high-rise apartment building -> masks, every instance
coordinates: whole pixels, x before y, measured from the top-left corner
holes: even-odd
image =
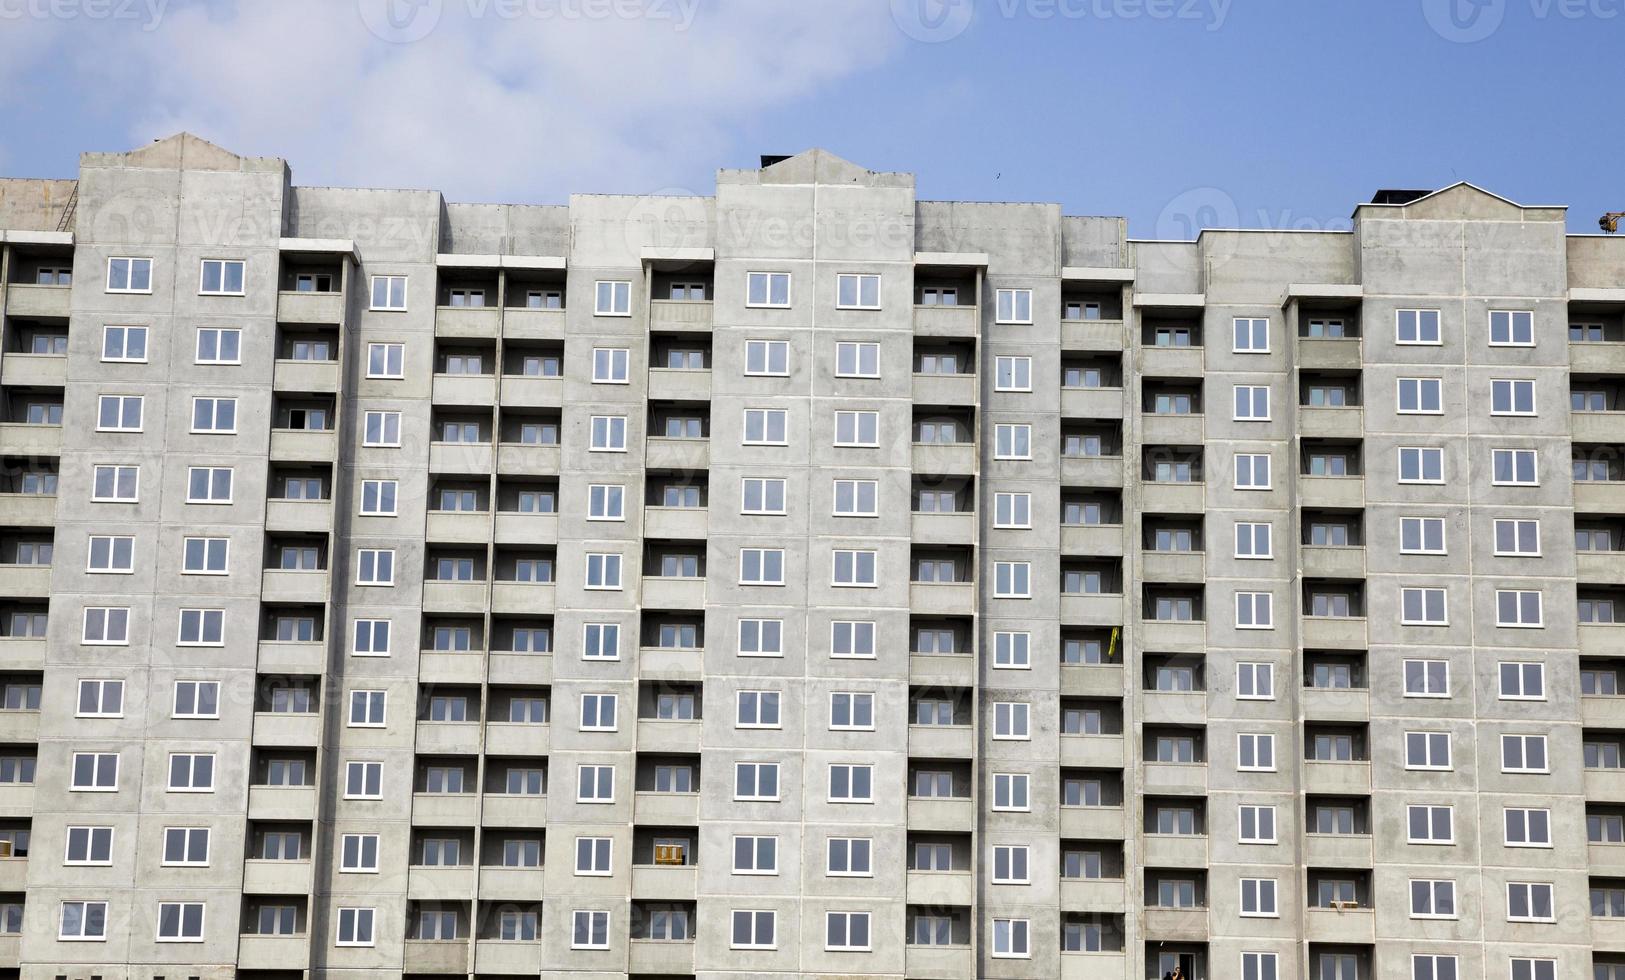
[[[870,172],[817,150],[719,174],[714,197],[573,196],[568,206],[452,205],[435,192],[295,187],[282,160],[244,158],[183,134],[124,154],[86,154],[77,181],[0,180],[0,967],[27,980],[535,977],[1148,978],[1180,968],[1193,980],[1625,980],[1625,240],[1566,235],[1563,208],[1522,206],[1466,184],[1358,205],[1350,232],[1206,231],[1195,242],[1130,241],[1121,219],[1064,217],[1054,205],[918,201],[910,175]]]

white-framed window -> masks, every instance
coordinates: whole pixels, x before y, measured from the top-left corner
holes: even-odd
[[[184,537],[182,574],[195,574],[226,575],[229,571],[230,539],[213,537]]]
[[[1400,550],[1401,554],[1418,554],[1441,555],[1446,553],[1445,534],[1445,524],[1443,518],[1423,517],[1401,517],[1400,522],[1401,529]]]
[[[241,260],[205,259],[201,262],[199,295],[244,295],[245,287],[245,262]]]
[[[1509,847],[1530,848],[1548,848],[1553,847],[1551,833],[1551,810],[1543,808],[1509,808],[1504,808],[1504,844]]]
[[[378,873],[379,834],[342,834],[341,839],[341,858],[340,871],[344,873]]]
[[[1031,633],[1023,631],[995,631],[994,636],[994,669],[1031,669],[1030,651],[1031,643]]]
[[[736,692],[736,718],[735,727],[740,729],[757,728],[776,729],[781,727],[780,696],[779,691],[750,690]]]
[[[1233,352],[1261,354],[1270,352],[1269,333],[1269,322],[1267,318],[1255,318],[1235,317],[1233,321]]]
[[[838,731],[872,731],[875,727],[874,693],[864,692],[832,692],[830,698],[830,729]]]
[[[1033,290],[1025,288],[996,289],[995,302],[995,322],[999,324],[1033,324],[1032,304]]]
[[[1507,628],[1543,628],[1542,593],[1537,590],[1496,590],[1496,626]]]
[[[1016,811],[1025,812],[1031,810],[1030,792],[1030,775],[1023,773],[993,773],[994,790],[993,809],[997,811]]]
[[[1492,310],[1489,313],[1489,345],[1494,346],[1513,346],[1534,347],[1533,311]]]
[[[1268,421],[1270,417],[1270,390],[1268,386],[1256,385],[1234,385],[1233,389],[1234,401],[1234,421]]]
[[[995,497],[994,527],[1004,529],[1030,529],[1032,525],[1030,493],[996,492]]]
[[[994,722],[993,739],[998,740],[1027,740],[1031,739],[1030,724],[1030,705],[1025,702],[995,702],[993,706],[994,710]]]
[[[873,767],[869,765],[839,763],[830,765],[828,801],[832,803],[872,803]]]
[[[1450,734],[1443,732],[1425,732],[1411,731],[1404,734],[1405,756],[1405,768],[1411,770],[1452,770]]]
[[[1031,880],[1029,867],[1030,849],[1027,845],[997,845],[992,848],[993,884],[1029,884]]]
[[[112,864],[112,853],[115,831],[112,826],[68,826],[66,830],[66,844],[64,864],[71,866],[108,866]]]
[[[233,500],[233,483],[234,471],[232,467],[188,467],[188,473],[186,502],[190,504],[230,504]]]
[[[1237,675],[1236,696],[1238,700],[1275,700],[1275,695],[1273,683],[1274,664],[1261,662],[1237,662]]]
[[[1236,522],[1234,526],[1235,539],[1234,556],[1238,559],[1272,559],[1272,523]]]
[[[876,657],[876,624],[871,621],[852,621],[836,620],[831,624],[831,657],[838,659],[872,659]]]
[[[1539,662],[1502,662],[1498,665],[1499,685],[1499,700],[1545,700],[1546,696],[1544,681],[1544,664]]]
[[[1244,804],[1238,806],[1238,842],[1244,844],[1273,844],[1277,843],[1276,828],[1276,808],[1272,806]]]
[[[1272,734],[1262,733],[1240,733],[1237,737],[1237,771],[1275,771],[1274,740]]]
[[[590,553],[586,555],[584,587],[589,590],[620,590],[622,586],[622,556],[617,553]]]
[[[787,434],[787,411],[780,409],[745,409],[744,413],[743,432],[743,445],[788,445]]]
[[[215,754],[210,753],[171,753],[168,758],[168,778],[167,789],[171,792],[213,792],[214,786]]]
[[[837,309],[881,310],[880,293],[880,275],[874,274],[841,273],[837,275]]]
[[[1410,901],[1410,918],[1454,919],[1458,917],[1455,892],[1455,881],[1450,879],[1411,879],[1409,883]]]
[[[600,280],[595,282],[595,298],[594,315],[601,316],[630,317],[631,313],[631,282],[618,280]]]
[[[994,458],[1000,460],[1030,460],[1032,456],[1032,425],[1025,423],[999,423],[994,425],[995,445]]]
[[[1491,379],[1491,416],[1531,416],[1536,414],[1535,381],[1527,379]]]
[[[381,690],[351,690],[350,695],[348,722],[348,727],[384,727],[386,723],[387,691]]]
[[[196,336],[195,363],[203,365],[237,365],[241,363],[241,330],[237,328],[220,328],[206,327],[198,329]]]
[[[1553,885],[1549,883],[1509,882],[1507,886],[1507,922],[1547,922],[1556,921],[1553,900]]]
[[[390,656],[391,621],[379,619],[355,619],[353,625],[352,654],[359,656]]]
[[[1448,845],[1454,844],[1453,825],[1453,807],[1447,805],[1411,804],[1407,807],[1407,841],[1413,844]]]
[[[996,958],[1031,958],[1030,933],[1030,920],[1023,918],[1007,918],[997,917],[992,920],[993,945],[992,956]]]
[[[102,362],[144,363],[148,361],[147,348],[148,326],[105,325],[103,331]]]
[[[591,484],[588,488],[588,521],[624,521],[625,486],[621,485]]]
[[[779,797],[779,767],[777,763],[769,762],[737,762],[735,766],[734,799],[742,801],[777,801]]]
[[[1547,748],[1547,736],[1540,734],[1502,734],[1501,739],[1501,768],[1504,773],[1535,774],[1550,772]]]
[[[996,561],[994,565],[995,586],[993,595],[997,598],[1031,598],[1031,562]]]
[[[1032,392],[1032,358],[1028,356],[1016,356],[1003,355],[995,357],[995,391],[1006,392]]]
[[[619,648],[620,626],[613,623],[586,623],[583,628],[583,638],[582,659],[587,660],[595,660],[612,661],[620,659]]]
[[[109,293],[152,293],[153,258],[148,257],[109,257],[105,291]]]
[[[132,536],[94,535],[89,537],[87,559],[87,572],[103,574],[133,574],[133,556],[134,540]]]
[[[879,358],[879,344],[871,342],[838,342],[836,346],[836,376],[840,377],[872,379],[880,377]]]
[[[1278,955],[1273,952],[1244,951],[1241,955],[1241,980],[1278,980]]]
[[[775,836],[737,835],[732,838],[733,842],[733,858],[732,873],[736,875],[777,875],[779,871],[777,861],[779,838]]]
[[[205,433],[230,434],[236,432],[237,399],[217,397],[194,397],[192,404],[192,433]]]
[[[143,412],[143,397],[138,395],[100,395],[98,399],[98,417],[97,430],[109,432],[142,432]]]
[[[362,480],[360,514],[364,516],[397,516],[398,480]]]
[[[592,352],[592,383],[597,384],[627,384],[629,380],[629,368],[630,350],[625,348],[594,348]]]
[[[746,340],[746,361],[745,374],[749,376],[789,376],[789,346],[787,341],[757,340]]]
[[[376,311],[403,311],[407,309],[407,277],[403,275],[373,275],[370,280],[370,309]]]
[[[1434,447],[1398,447],[1398,483],[1440,484],[1444,483],[1443,462],[1443,449]]]
[[[1402,662],[1405,697],[1449,698],[1449,664],[1448,660],[1428,659],[1407,659]]]
[[[76,703],[76,717],[99,718],[112,718],[123,717],[123,705],[124,681],[109,679],[81,679],[78,683],[78,693]]]
[[[340,907],[336,910],[337,926],[335,945],[343,947],[370,947],[374,945],[374,934],[376,909],[368,907]]]
[[[1273,629],[1272,606],[1272,594],[1265,592],[1237,592],[1236,597],[1236,618],[1235,623],[1237,629]]]
[[[1447,591],[1442,588],[1406,587],[1401,589],[1401,625],[1448,626]]]
[[[606,837],[587,837],[577,836],[576,841],[575,876],[608,876],[612,874],[613,839]]]
[[[1436,309],[1398,309],[1396,313],[1396,343],[1403,345],[1441,345],[1440,311]]]
[[[76,792],[116,792],[118,788],[119,755],[115,753],[74,752],[71,759],[71,775],[70,790]]]
[[[207,608],[182,608],[178,612],[177,646],[222,646],[224,642],[224,610]]]
[[[872,517],[878,515],[878,482],[871,480],[852,480],[836,479],[833,485],[833,516],[858,517]],[[780,505],[782,509],[782,495],[783,481],[777,481],[780,485]]]
[[[791,274],[787,272],[747,272],[746,306],[754,308],[788,308],[791,304]]]
[[[395,553],[393,549],[358,549],[356,562],[357,570],[356,585],[390,586],[394,584],[393,574]]]
[[[739,585],[752,585],[782,586],[785,582],[784,559],[785,552],[781,549],[743,548],[740,553],[739,570]]]
[[[1277,896],[1277,880],[1270,878],[1241,878],[1240,883],[1240,892],[1241,896],[1240,915],[1244,917],[1278,917]]]
[[[627,448],[627,429],[628,419],[624,416],[595,416],[590,418],[590,443],[589,450],[593,452],[625,452]]]
[[[1540,536],[1540,521],[1536,519],[1497,519],[1493,521],[1494,553],[1498,556],[1513,556],[1538,557],[1542,554]]]
[[[1492,449],[1492,484],[1499,486],[1535,486],[1539,484],[1536,450],[1531,449]]]
[[[856,838],[830,837],[827,843],[826,875],[833,877],[873,877],[872,860],[873,843],[871,838]]]
[[[832,555],[832,585],[839,587],[861,587],[865,588],[877,586],[878,553],[870,550],[857,550],[835,549]]]
[[[108,902],[104,901],[62,901],[60,911],[58,939],[62,941],[105,941],[107,937]]]
[[[577,770],[577,803],[605,804],[614,802],[615,796],[614,780],[615,768],[611,765],[578,765]]]
[[[400,343],[368,343],[367,379],[400,379],[404,377],[404,345]]]
[[[731,910],[730,947],[736,949],[776,949],[776,912],[769,910],[736,910]]]
[[[581,695],[579,730],[585,732],[612,732],[617,730],[617,715],[618,695],[610,693],[585,693]]]
[[[1235,489],[1264,490],[1271,490],[1271,458],[1268,453],[1262,454],[1238,454],[1234,457]]]
[[[1401,377],[1397,379],[1397,410],[1399,414],[1442,414],[1442,380],[1438,378]]]
[[[382,800],[382,762],[350,761],[346,763],[346,777],[344,798],[362,800]]]
[[[401,413],[397,411],[365,411],[364,416],[363,447],[401,447]]]
[[[1512,957],[1511,962],[1511,980],[1556,980],[1556,960],[1519,957]],[[1618,980],[1622,975],[1616,966],[1611,974],[1599,974],[1595,980]]]
[[[140,466],[132,465],[98,464],[93,466],[92,502],[134,502],[138,500]]]
[[[878,423],[879,413],[872,411],[836,411],[834,415],[834,445],[838,447],[875,447],[879,445],[878,436]]]
[[[783,619],[767,619],[743,618],[738,621],[738,636],[737,651],[739,656],[754,657],[782,657],[784,653],[783,640]]]

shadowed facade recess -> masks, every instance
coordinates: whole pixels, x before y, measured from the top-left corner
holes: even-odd
[[[283,160],[240,157],[184,133],[122,154],[84,154],[77,180],[0,180],[0,974],[38,980],[522,977],[1148,978],[1180,967],[1194,980],[1625,980],[1625,239],[1566,235],[1563,208],[1522,206],[1470,185],[1377,195],[1344,232],[1206,231],[1194,242],[1131,241],[1120,218],[1065,217],[1055,205],[918,201],[911,175],[870,172],[817,149],[718,174],[714,197],[571,196],[568,206],[454,205],[435,192],[297,187]]]

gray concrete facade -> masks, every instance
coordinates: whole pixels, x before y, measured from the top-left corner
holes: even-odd
[[[1056,205],[917,201],[912,175],[871,172],[818,150],[719,175],[714,197],[571,196],[568,206],[461,205],[432,192],[298,187],[283,160],[243,158],[184,133],[125,154],[85,154],[77,181],[0,180],[0,976],[40,980],[335,977],[1159,977],[1179,963],[1197,980],[1625,980],[1625,240],[1566,234],[1563,208],[1521,206],[1466,183],[1357,206],[1351,232],[1206,231],[1194,242],[1132,241],[1121,218],[1065,217]]]

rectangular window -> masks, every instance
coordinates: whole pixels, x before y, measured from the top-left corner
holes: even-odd
[[[1539,808],[1505,808],[1504,813],[1504,841],[1507,847],[1535,848],[1552,848],[1550,809]]]
[[[867,621],[834,621],[831,630],[831,657],[836,658],[871,659],[876,656],[875,623]]]
[[[1502,771],[1506,773],[1536,774],[1549,772],[1547,749],[1547,737],[1543,735],[1503,734],[1501,740]]]
[[[994,568],[995,576],[994,597],[999,598],[1031,598],[1031,562],[995,562]]]
[[[995,440],[994,458],[1001,460],[1030,460],[1032,456],[1032,426],[1028,424],[999,423],[994,426]]]
[[[880,377],[879,362],[879,347],[878,343],[858,342],[839,342],[836,346],[836,377],[875,378]]]
[[[354,623],[352,653],[358,656],[388,656],[390,652],[390,644],[391,624],[389,620],[357,619]]]
[[[1402,517],[1400,521],[1401,531],[1400,550],[1402,554],[1445,554],[1445,526],[1443,518]]]
[[[241,363],[241,330],[237,328],[200,328],[196,334],[195,363],[207,365],[235,365]]]
[[[607,281],[601,280],[595,282],[595,301],[594,314],[598,316],[606,316],[627,317],[631,315],[630,302],[631,281]]]
[[[993,704],[994,712],[994,722],[993,739],[998,740],[1027,740],[1031,739],[1030,728],[1030,705],[1025,702],[997,702]]]
[[[1503,416],[1507,415],[1528,416],[1536,414],[1535,401],[1535,384],[1534,380],[1514,379],[1491,379],[1491,415]]]
[[[592,382],[596,384],[627,384],[629,380],[629,350],[624,348],[594,348],[592,353],[593,357],[593,367]]]
[[[119,432],[142,432],[143,397],[131,395],[100,395],[98,401],[98,431]]]
[[[836,549],[833,553],[832,585],[840,587],[875,587],[877,583],[878,552],[873,551]]]
[[[393,572],[395,552],[391,550],[359,549],[357,553],[357,572],[356,585],[390,586],[394,585]]]
[[[605,837],[576,837],[575,875],[580,876],[608,876],[612,874],[613,839]]]
[[[144,326],[110,326],[104,326],[103,346],[101,360],[107,362],[147,363],[147,348],[148,328]]]
[[[244,295],[245,263],[239,260],[204,259],[201,264],[201,269],[199,290],[199,295]]]
[[[1032,307],[1032,289],[997,289],[996,297],[995,322],[999,324],[1033,324]]]
[[[83,679],[78,682],[78,691],[76,717],[91,717],[114,718],[123,716],[123,704],[124,682],[119,680]]]
[[[992,923],[993,944],[992,955],[996,958],[1031,958],[1030,937],[1030,920],[1021,918],[993,918]]]
[[[1404,679],[1404,693],[1406,697],[1449,697],[1449,662],[1444,660],[1404,660],[1402,664]]]
[[[1030,884],[1029,859],[1029,847],[1024,845],[998,845],[993,848],[993,884]]]
[[[395,516],[397,512],[398,480],[362,480],[360,513],[364,516]]]
[[[747,277],[747,286],[746,307],[788,308],[791,304],[791,274],[786,272],[748,272]]]
[[[730,947],[737,949],[776,949],[776,911],[742,910],[731,910],[731,922]]]
[[[1275,765],[1273,747],[1273,734],[1241,733],[1238,737],[1238,756],[1237,767],[1238,771],[1275,771]]]
[[[763,728],[776,729],[780,727],[780,696],[778,691],[738,691],[736,695],[736,728]]]
[[[1556,960],[1515,957],[1511,959],[1511,980],[1556,980]],[[1613,975],[1597,975],[1596,980],[1619,980],[1620,974],[1616,969]]]
[[[1453,808],[1449,806],[1412,804],[1407,806],[1407,822],[1408,842],[1414,844],[1448,845],[1454,843],[1453,828]]]
[[[786,410],[746,409],[744,413],[743,445],[788,445],[787,436],[787,414]]]
[[[183,646],[223,646],[224,609],[182,608],[178,614],[178,627],[177,644]]]
[[[995,507],[994,524],[995,528],[1026,529],[1032,527],[1031,508],[1031,493],[1019,493],[997,492],[995,496]]]
[[[995,773],[993,778],[994,784],[994,792],[993,809],[997,811],[1031,811],[1029,792],[1030,778],[1028,774]]]
[[[1410,917],[1415,918],[1438,918],[1453,919],[1457,917],[1454,880],[1426,879],[1410,879]]]
[[[843,692],[832,692],[830,704],[830,730],[853,730],[866,731],[875,729],[874,712],[874,693]]]
[[[1031,634],[1027,632],[994,632],[994,668],[999,669],[1030,669],[1031,665],[1030,656]]]
[[[868,411],[836,411],[834,418],[834,445],[838,447],[878,447],[878,412]]]
[[[838,480],[834,481],[834,491],[833,514],[837,516],[858,517],[868,517],[877,516],[878,481],[868,480]],[[782,503],[783,481],[773,481],[779,484],[781,513]]]
[[[1401,309],[1396,311],[1396,343],[1403,345],[1442,345],[1440,326],[1440,311],[1420,309]]]
[[[1520,628],[1539,628],[1543,627],[1542,608],[1542,593],[1534,590],[1496,590],[1496,623],[1497,627]]]
[[[788,376],[788,341],[748,340],[746,344],[746,365],[745,374],[752,376]]]
[[[1032,392],[1032,358],[1027,356],[996,356],[995,361],[995,391],[1006,392]]]
[[[1504,700],[1544,700],[1546,696],[1544,688],[1544,664],[1537,662],[1502,662],[1498,665],[1499,681],[1499,699]]]
[[[133,537],[92,535],[89,539],[87,562],[87,571],[91,573],[114,574],[133,574]]]
[[[1405,768],[1415,770],[1448,770],[1452,768],[1449,733],[1433,732],[1406,732],[1404,737],[1405,751]]]
[[[107,937],[107,917],[108,903],[104,901],[65,901],[61,903],[58,938],[63,941],[105,941]]]
[[[404,377],[404,345],[399,343],[368,343],[367,375],[368,379],[399,379]]]
[[[775,801],[779,799],[778,779],[779,771],[777,763],[754,762],[740,762],[735,764],[735,786],[734,799],[744,801]]]
[[[875,274],[837,274],[837,309],[850,309],[877,310],[881,308],[880,299],[880,276]]]
[[[1270,417],[1270,390],[1268,386],[1234,385],[1233,389],[1234,397],[1234,421],[1268,421]]]
[[[367,411],[364,415],[364,426],[363,447],[401,447],[401,412]]]
[[[590,420],[590,452],[625,452],[627,448],[627,418],[623,416],[592,416]]]
[[[617,711],[618,697],[614,694],[582,694],[581,699],[580,730],[584,732],[612,732],[617,730]]]
[[[1553,886],[1549,883],[1509,882],[1507,886],[1507,921],[1512,922],[1548,922],[1555,921],[1553,898]]]
[[[350,693],[350,708],[348,718],[348,727],[381,727],[385,725],[387,699],[387,692],[378,690],[355,690]]]
[[[733,836],[733,864],[732,873],[738,875],[778,875],[777,857],[778,849],[778,838],[774,836]]]
[[[116,792],[118,787],[119,754],[115,753],[87,753],[80,752],[72,754],[70,790],[77,792]]]
[[[835,877],[872,877],[872,840],[868,838],[850,838],[832,837],[828,839],[826,874]]]
[[[1270,456],[1266,454],[1238,454],[1234,457],[1235,473],[1235,489],[1266,490],[1271,489],[1271,473]]]
[[[1276,833],[1275,806],[1240,805],[1238,809],[1239,843],[1246,844],[1274,844],[1277,840]]]
[[[1268,330],[1269,320],[1262,318],[1239,318],[1233,318],[1233,351],[1239,353],[1268,353],[1270,349]]]
[[[1236,629],[1273,629],[1272,608],[1272,594],[1263,592],[1237,592],[1236,597]]]
[[[182,574],[206,574],[223,575],[229,572],[229,538],[184,537]]]
[[[591,590],[620,590],[622,586],[622,556],[618,554],[598,553],[588,553],[586,559],[585,588]]]
[[[1278,980],[1278,955],[1272,952],[1242,952],[1242,968],[1240,980]]]
[[[1401,589],[1401,625],[1411,625],[1448,626],[1446,590],[1441,588],[1406,587]]]
[[[1241,700],[1274,700],[1273,677],[1273,663],[1242,662],[1237,664],[1237,698]]]
[[[215,755],[208,753],[191,754],[185,753],[171,753],[169,757],[168,770],[169,774],[167,787],[170,792],[212,792],[214,787]]]
[[[613,803],[615,798],[614,777],[615,771],[614,766],[604,765],[581,765],[577,767],[578,776],[577,787],[577,803]]]
[[[1234,524],[1235,536],[1235,557],[1239,559],[1268,559],[1272,557],[1272,525],[1268,523],[1254,523],[1238,522]]]
[[[371,276],[371,309],[377,311],[404,311],[407,307],[407,276]]]
[[[138,498],[139,466],[100,464],[93,467],[93,477],[92,500],[96,502],[135,502]]]
[[[776,619],[740,619],[738,625],[738,656],[754,656],[777,657],[783,655],[783,621]]]
[[[187,503],[204,504],[231,504],[233,497],[233,469],[229,467],[189,467],[188,472],[188,480]]]
[[[345,799],[360,799],[375,800],[382,799],[381,781],[382,777],[382,764],[377,762],[357,762],[353,761],[346,764],[346,782],[344,795]]]
[[[233,398],[194,397],[192,404],[192,431],[196,433],[235,433],[237,400]]]
[[[1399,447],[1398,452],[1399,471],[1398,483],[1417,483],[1440,484],[1444,483],[1443,468],[1443,450],[1439,448],[1415,447]]]
[[[1241,896],[1240,914],[1244,917],[1278,917],[1277,898],[1277,879],[1259,878],[1242,878],[1240,882]]]
[[[66,829],[66,849],[64,864],[75,866],[81,865],[102,866],[111,865],[114,828],[103,826],[71,826]]]
[[[335,945],[343,947],[369,947],[374,945],[375,908],[339,907],[337,911],[338,926]]]
[[[108,261],[106,293],[151,293],[153,260],[146,257],[111,257]]]
[[[1539,484],[1537,470],[1537,455],[1534,449],[1493,449],[1492,454],[1492,481],[1494,485],[1519,486],[1534,486]]]
[[[1397,411],[1401,414],[1442,414],[1442,380],[1438,378],[1410,378],[1402,377],[1397,380],[1398,390]]]
[[[1524,556],[1537,557],[1541,555],[1540,532],[1540,520],[1504,519],[1497,519],[1493,521],[1494,551],[1497,556]]]
[[[1491,346],[1520,346],[1531,347],[1535,345],[1533,330],[1533,315],[1531,311],[1501,311],[1491,310],[1489,314],[1489,342]]]
[[[595,521],[617,521],[624,520],[625,486],[592,484],[588,488],[588,519]]]

